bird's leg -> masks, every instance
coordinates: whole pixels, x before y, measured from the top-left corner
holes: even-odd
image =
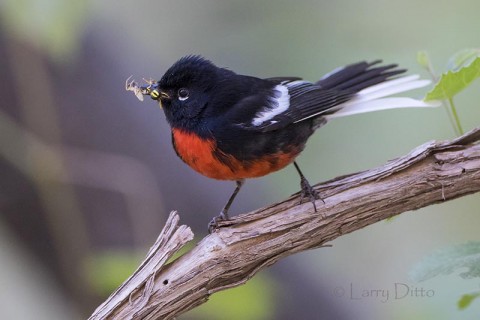
[[[298,165],[294,160],[294,165],[300,177],[301,194],[301,198],[300,203],[302,203],[304,199],[308,197],[310,201],[313,205],[315,212],[317,212],[317,208],[315,202],[315,201],[319,199],[323,201],[320,197],[318,193],[310,184],[303,174]]]
[[[226,204],[219,215],[213,218],[211,222],[208,225],[208,229],[209,233],[212,233],[214,229],[218,228],[218,221],[229,220],[228,211],[238,193],[246,180],[242,179],[240,180],[236,180],[236,187]]]

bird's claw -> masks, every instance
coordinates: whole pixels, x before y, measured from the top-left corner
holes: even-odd
[[[218,216],[216,216],[209,222],[208,227],[208,233],[211,234],[217,229],[219,228],[218,224],[222,221],[228,220],[228,216],[222,211]]]
[[[319,194],[310,184],[306,178],[302,177],[301,178],[301,183],[300,181],[301,188],[300,199],[300,203],[303,203],[304,199],[307,197],[312,204],[315,212],[319,212],[317,210],[316,204],[316,200],[320,200],[324,203],[323,199],[321,198]]]

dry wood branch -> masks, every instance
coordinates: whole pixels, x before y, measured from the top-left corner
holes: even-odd
[[[316,186],[324,201],[316,201],[321,215],[314,213],[310,203],[298,204],[299,198],[298,194],[282,202],[260,210],[240,215],[222,223],[222,228],[200,241],[195,248],[171,263],[163,266],[166,260],[192,237],[190,229],[184,226],[178,227],[178,215],[172,212],[165,228],[144,262],[130,279],[125,283],[101,306],[97,309],[90,319],[170,319],[205,302],[212,293],[244,283],[260,270],[293,253],[321,246],[325,243],[342,235],[398,214],[480,191],[480,145],[476,144],[480,139],[480,127],[453,141],[430,142],[418,147],[405,156],[389,162],[378,168],[338,178]]]

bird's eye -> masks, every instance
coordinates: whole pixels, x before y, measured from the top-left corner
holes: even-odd
[[[184,88],[180,88],[178,91],[178,96],[179,100],[183,101],[187,99],[188,99],[189,95],[189,93],[188,89]]]

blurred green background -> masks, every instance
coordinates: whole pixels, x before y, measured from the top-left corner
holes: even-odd
[[[5,319],[85,319],[136,266],[158,234],[170,210],[179,209],[183,223],[192,226],[198,239],[206,234],[206,225],[224,203],[235,184],[216,181],[198,175],[177,159],[170,145],[169,130],[162,113],[152,101],[141,103],[123,88],[127,76],[159,78],[168,67],[184,54],[200,54],[237,72],[263,77],[296,75],[312,81],[336,67],[361,60],[383,59],[387,63],[395,62],[424,77],[430,76],[416,64],[416,51],[427,50],[439,74],[450,56],[460,49],[479,46],[478,0],[441,1],[359,1],[349,0],[327,1],[115,1],[1,0],[0,7],[0,316]],[[257,276],[245,286],[214,295],[208,303],[179,318],[188,319],[479,319],[480,301],[470,307],[460,312],[455,304],[462,294],[480,290],[479,279],[464,280],[455,274],[418,283],[409,278],[410,271],[426,255],[439,248],[479,239],[479,195],[472,195],[374,225],[331,242],[333,246],[290,256]],[[394,110],[336,120],[315,134],[299,161],[305,174],[314,183],[341,175],[377,166],[429,140],[453,138],[454,134],[444,109],[429,110]],[[291,167],[270,176],[246,183],[231,212],[243,212],[278,201],[299,190],[297,175]],[[479,82],[455,98],[463,127],[468,130],[480,125]],[[399,300],[393,298],[395,283],[435,292],[432,297],[408,296]],[[391,298],[365,297],[357,299],[363,290],[388,290]],[[421,98],[426,89],[411,93]]]

